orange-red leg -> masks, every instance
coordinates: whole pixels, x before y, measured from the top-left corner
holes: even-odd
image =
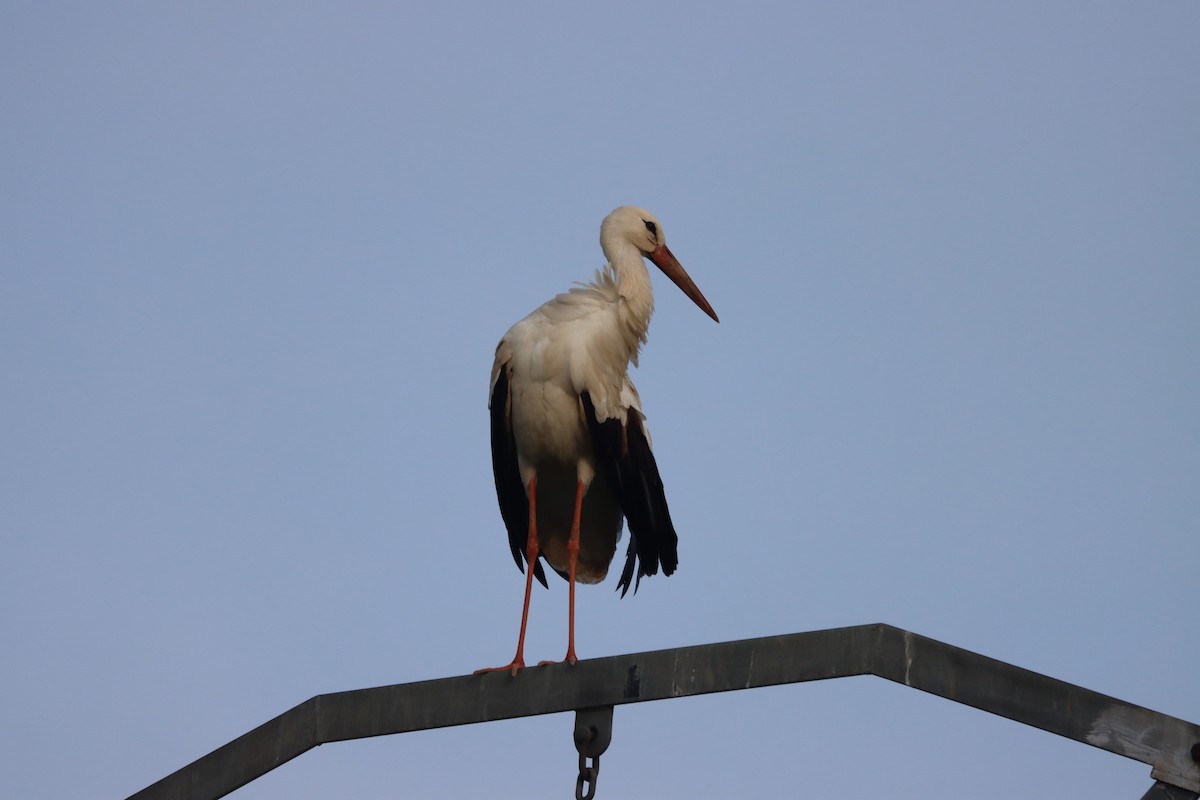
[[[580,523],[582,502],[585,491],[584,483],[578,480],[574,509],[572,526],[568,542],[569,617],[569,640],[567,653],[564,660],[569,664],[576,665],[577,659],[575,651],[575,596],[577,561],[580,548]],[[542,661],[539,665],[558,663],[551,661]]]
[[[503,666],[476,670],[474,674],[481,674],[489,672],[509,670],[515,678],[518,670],[524,668],[523,650],[529,612],[534,571],[540,551],[536,525],[536,477],[530,480],[528,495],[529,499],[529,523],[526,554],[526,580],[523,609],[516,655],[511,663]]]

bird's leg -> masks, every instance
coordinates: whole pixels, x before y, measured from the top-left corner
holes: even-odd
[[[577,485],[572,527],[568,543],[569,589],[569,638],[568,649],[565,659],[567,663],[574,665],[577,661],[575,650],[575,602],[576,574],[581,535],[580,528],[581,509],[585,488],[581,479]]]
[[[476,670],[474,674],[510,670],[514,678],[519,670],[525,667],[523,651],[535,568],[540,551],[536,525],[536,477],[530,479],[528,490],[529,504],[529,522],[526,555],[526,580],[523,609],[516,655],[510,664],[503,666]]]
[[[579,480],[577,486],[572,526],[567,546],[568,558],[569,604],[569,642],[565,662],[572,665],[578,663],[574,644],[575,624],[575,596],[577,561],[580,548],[580,523],[582,502],[585,491],[584,482]],[[560,662],[544,661],[538,666]]]

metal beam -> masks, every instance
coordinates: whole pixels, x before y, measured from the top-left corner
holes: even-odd
[[[887,625],[876,624],[656,651],[580,661],[577,665],[525,669],[514,678],[507,672],[473,675],[321,695],[310,699],[135,794],[128,800],[216,800],[310,749],[324,743],[589,708],[859,675],[875,675],[1149,764],[1165,798],[1200,798],[1200,766],[1192,754],[1200,744],[1200,726]]]
[[[1141,800],[1196,800],[1198,794],[1161,781],[1156,781],[1151,787],[1143,796]]]

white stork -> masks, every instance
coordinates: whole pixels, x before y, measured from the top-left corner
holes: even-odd
[[[638,207],[622,206],[610,213],[601,224],[600,243],[608,263],[588,285],[581,284],[547,302],[510,328],[498,345],[491,375],[490,409],[493,464],[498,499],[514,560],[527,577],[516,656],[510,664],[477,672],[523,669],[523,651],[533,577],[547,585],[539,556],[569,582],[569,641],[565,661],[576,664],[574,641],[575,582],[598,583],[606,577],[626,518],[631,536],[619,585],[623,597],[633,580],[635,592],[642,576],[673,573],[677,565],[677,540],[636,390],[627,371],[645,340],[654,305],[650,280],[643,257],[649,258],[715,322],[718,316],[667,246],[661,224],[652,214]]]

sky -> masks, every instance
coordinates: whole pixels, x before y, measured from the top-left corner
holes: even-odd
[[[656,272],[657,310],[636,379],[680,539],[680,569],[619,600],[614,582],[579,590],[577,650],[585,658],[875,622],[888,623],[1193,722],[1200,721],[1196,612],[1200,506],[1200,56],[1197,2],[631,3],[4,3],[0,15],[0,682],[5,688],[0,764],[7,798],[123,798],[315,694],[459,675],[509,660],[515,644],[524,579],[512,562],[492,487],[486,402],[493,348],[510,324],[601,265],[598,223],[615,205],[640,204],[658,215],[671,247],[722,318],[717,326]],[[599,798],[867,794],[896,798],[1139,797],[1151,783],[1148,766],[867,676],[617,708]],[[238,799],[570,796],[576,773],[571,714],[323,745],[234,793]],[[527,656],[561,658],[566,636],[566,585],[534,593]]]

